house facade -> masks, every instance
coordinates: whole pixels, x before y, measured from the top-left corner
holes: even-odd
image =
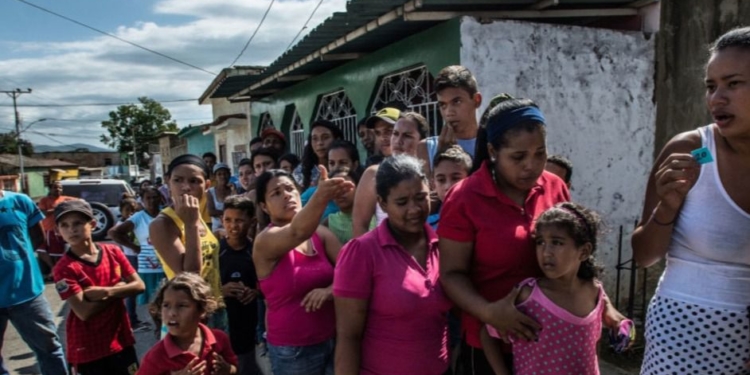
[[[256,137],[264,127],[272,126],[282,130],[290,141],[290,149],[300,155],[309,126],[316,119],[328,119],[339,125],[348,139],[356,143],[356,124],[388,103],[396,102],[426,116],[435,135],[442,125],[432,84],[436,74],[445,66],[459,64],[468,67],[476,77],[485,100],[477,113],[483,112],[490,97],[502,93],[533,99],[546,114],[549,154],[562,154],[574,162],[573,195],[575,200],[602,213],[611,228],[622,227],[627,239],[640,213],[647,176],[653,162],[656,106],[654,101],[655,43],[652,34],[658,30],[659,1],[529,1],[526,5],[470,0],[458,2],[445,0],[384,1],[351,0],[346,13],[334,14],[259,74],[241,77],[244,88],[225,97],[230,102],[249,101],[249,132]],[[612,268],[617,262],[618,251],[622,246],[616,229],[604,237],[599,256],[602,262]],[[624,258],[630,258],[630,246],[626,244]],[[232,89],[240,85],[233,80]]]
[[[204,135],[203,132],[207,131],[210,124],[204,124],[202,125],[191,125],[180,130],[177,134],[178,137],[185,140],[187,153],[197,155],[202,155],[207,152],[215,152],[215,143],[213,134]]]

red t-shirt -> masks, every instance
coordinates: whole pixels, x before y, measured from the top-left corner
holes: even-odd
[[[134,345],[135,341],[123,300],[111,300],[109,306],[84,322],[71,310],[66,320],[67,350],[68,361],[73,364],[81,364],[91,362],[119,352],[128,347]],[[108,287],[113,286],[123,279],[135,273],[135,271],[118,247],[112,244],[98,243],[99,254],[97,262],[93,263],[82,260],[71,251],[66,252],[54,268],[54,277],[57,291],[63,301],[93,286]]]
[[[450,190],[441,209],[441,217],[438,233],[439,237],[459,242],[470,242],[474,244],[470,277],[479,294],[489,301],[496,301],[507,295],[515,285],[529,277],[540,277],[542,274],[537,262],[534,242],[532,237],[533,223],[541,213],[558,203],[570,200],[569,192],[563,180],[545,170],[527,196],[524,207],[519,206],[498,189],[492,178],[490,170],[486,164],[471,176],[461,181]],[[466,334],[466,343],[477,348],[481,348],[479,333],[482,324],[474,316],[464,313],[462,319],[462,329]]]
[[[66,241],[60,236],[54,228],[46,231],[45,240],[42,246],[39,250],[47,253],[53,257],[61,257],[65,252]]]
[[[170,335],[168,335],[152,347],[146,354],[138,371],[138,375],[170,375],[172,371],[178,371],[184,369],[190,361],[197,357],[194,354],[180,349],[174,342]],[[199,323],[199,327],[203,334],[204,341],[199,359],[199,361],[205,361],[206,365],[204,375],[208,375],[213,373],[213,353],[217,353],[222,356],[225,361],[235,366],[238,364],[237,358],[231,347],[228,336],[222,331],[215,329],[210,329],[206,326]]]
[[[61,202],[69,200],[78,199],[78,198],[67,196],[62,195],[55,198],[48,196],[43,197],[39,202],[38,206],[45,216],[42,222],[42,226],[45,231],[49,230],[54,229],[55,224],[55,220],[54,215],[46,211],[56,208],[55,207]]]
[[[399,375],[406,374],[439,375],[444,373],[449,365],[447,338],[447,314],[452,304],[445,295],[439,280],[439,269],[438,238],[430,226],[425,225],[425,232],[428,238],[428,250],[426,256],[426,267],[422,267],[392,236],[386,220],[375,229],[347,243],[342,249],[337,260],[333,288],[334,297],[341,298],[363,299],[368,301],[367,314],[361,345],[361,361],[359,373],[363,375]]]

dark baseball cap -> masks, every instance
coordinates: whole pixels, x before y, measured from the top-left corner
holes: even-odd
[[[377,112],[376,114],[368,118],[366,122],[366,127],[370,129],[374,128],[377,121],[384,121],[392,125],[396,123],[400,115],[400,111],[398,109],[390,107],[386,107]]]
[[[79,199],[73,199],[71,200],[63,201],[56,206],[54,210],[54,215],[56,224],[65,214],[76,212],[80,213],[86,216],[91,220],[95,220],[92,209],[89,203],[83,200]]]

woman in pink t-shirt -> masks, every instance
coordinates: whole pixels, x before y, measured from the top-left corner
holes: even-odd
[[[334,281],[334,291],[337,321],[337,344],[335,360],[336,375],[360,374],[365,375],[441,375],[448,369],[447,327],[447,313],[451,304],[443,292],[439,279],[439,260],[436,234],[426,222],[430,209],[428,182],[418,159],[404,154],[388,158],[380,164],[376,177],[376,188],[378,203],[389,216],[376,229],[350,241],[342,250],[337,263]]]
[[[352,190],[355,186],[342,178],[327,178],[326,168],[319,166],[320,176],[317,189],[306,206],[302,208],[299,192],[292,176],[287,172],[277,169],[265,172],[258,177],[256,188],[258,206],[271,224],[256,236],[253,252],[253,257],[261,290],[266,298],[267,308],[266,322],[269,353],[273,373],[288,375],[315,375],[332,374],[333,342],[335,331],[335,320],[331,288],[333,280],[333,266],[341,245],[333,233],[318,224],[329,201]]]

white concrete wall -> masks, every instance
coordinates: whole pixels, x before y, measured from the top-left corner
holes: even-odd
[[[572,160],[574,167],[572,196],[574,200],[599,212],[606,221],[609,229],[599,247],[598,259],[606,267],[605,283],[610,293],[614,293],[618,229],[622,225],[626,230],[623,242],[623,260],[631,259],[629,236],[641,211],[647,177],[653,161],[655,119],[654,88],[654,39],[646,39],[643,33],[509,21],[481,24],[470,18],[463,18],[461,28],[461,63],[475,73],[486,104],[492,96],[504,92],[534,100],[544,112],[548,122],[548,149],[550,154],[561,154]]]

